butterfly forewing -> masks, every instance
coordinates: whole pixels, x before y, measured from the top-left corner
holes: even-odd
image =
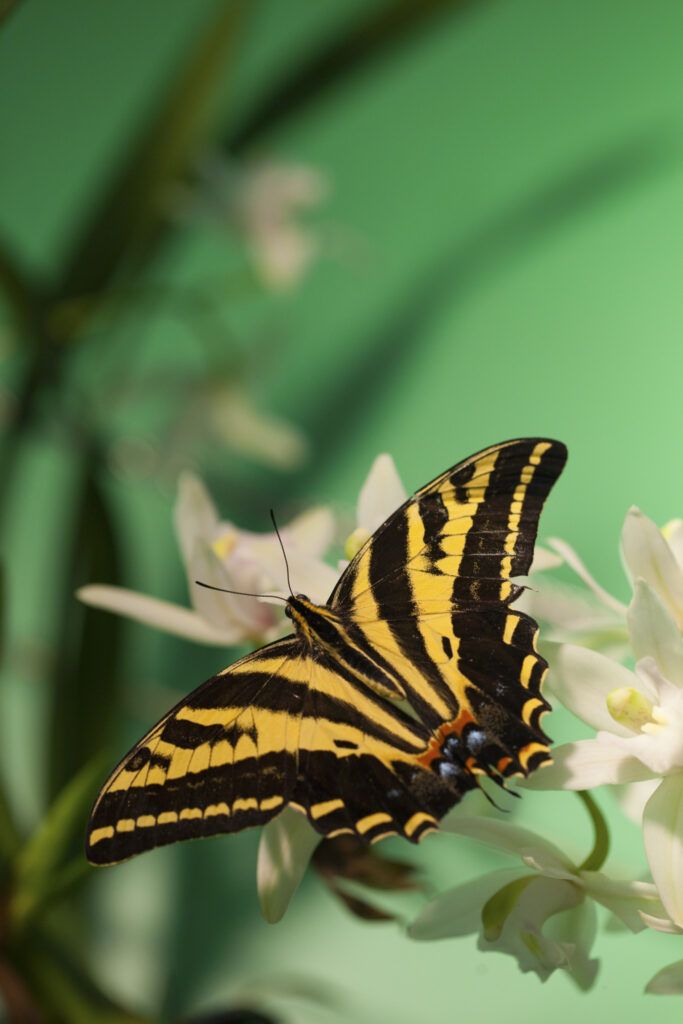
[[[355,644],[378,652],[388,672],[394,672],[417,715],[434,733],[428,755],[420,761],[436,766],[446,738],[470,770],[502,774],[525,773],[549,757],[547,741],[539,726],[540,715],[549,707],[539,692],[546,664],[535,649],[536,623],[510,605],[521,590],[511,579],[529,572],[542,504],[566,461],[566,448],[556,441],[525,439],[494,446],[456,466],[421,489],[381,526],[347,569],[332,595],[332,604],[347,617]]]

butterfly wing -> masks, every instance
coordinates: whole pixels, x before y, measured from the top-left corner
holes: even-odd
[[[547,664],[535,649],[536,622],[510,606],[522,589],[511,580],[529,572],[541,508],[566,459],[566,448],[557,441],[526,438],[495,445],[454,466],[417,492],[377,530],[345,571],[329,601],[344,620],[350,636],[363,651],[375,651],[383,667],[400,681],[405,697],[432,734],[428,751],[419,762],[447,775],[459,769],[492,775],[525,774],[549,758],[547,741],[538,722],[549,706],[539,691]],[[455,767],[441,768],[445,750],[455,759]]]
[[[351,832],[370,840],[396,832],[416,841],[456,799],[416,758],[427,751],[429,734],[425,728],[369,690],[351,676],[347,679],[322,656],[314,657],[298,638],[288,637],[254,652],[204,684],[167,714],[124,758],[106,782],[92,811],[86,853],[93,864],[110,864],[168,842],[236,831],[268,821],[288,803],[307,813],[313,825],[323,836]]]

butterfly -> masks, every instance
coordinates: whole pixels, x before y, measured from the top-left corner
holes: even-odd
[[[537,623],[512,605],[524,588],[513,580],[529,572],[542,504],[566,462],[566,446],[550,439],[519,439],[496,444],[455,465],[415,493],[376,530],[345,569],[325,605],[317,605],[301,594],[289,598],[284,609],[295,631],[242,658],[181,700],[120,762],[101,789],[88,825],[87,856],[94,864],[110,864],[163,844],[261,825],[289,806],[306,814],[313,827],[326,838],[349,833],[370,843],[395,833],[415,843],[436,828],[441,817],[486,775],[502,785],[510,774],[526,775],[549,759],[549,742],[539,724],[549,707],[540,690],[547,664],[536,650]]]

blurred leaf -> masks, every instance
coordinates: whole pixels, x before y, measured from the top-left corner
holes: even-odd
[[[76,503],[71,540],[72,552],[69,562],[69,577],[65,584],[59,647],[49,688],[52,704],[49,726],[48,789],[53,797],[96,755],[107,748],[120,703],[119,653],[122,624],[118,618],[84,606],[75,597],[76,589],[96,578],[115,584],[120,582],[118,540],[106,497],[97,472],[98,452],[92,451],[86,458],[80,495]]]
[[[338,85],[341,79],[359,71],[367,63],[378,60],[389,51],[407,42],[412,44],[419,31],[426,28],[439,16],[471,5],[472,0],[394,0],[378,9],[371,9],[344,31],[338,32],[326,46],[318,48],[308,61],[299,62],[295,69],[278,80],[242,126],[228,133],[224,146],[233,153],[240,153],[292,116],[299,115],[306,106],[319,100],[322,93]]]
[[[42,295],[38,294],[27,270],[22,266],[14,253],[0,240],[0,291],[4,297],[18,326],[23,329],[23,340],[29,344],[36,344],[38,334],[33,329],[36,311],[42,308]],[[0,7],[0,19],[2,14]]]
[[[83,768],[62,791],[35,832],[20,851],[15,862],[14,882],[10,908],[10,924],[20,929],[50,902],[84,877],[90,869],[82,850],[87,814],[96,794],[97,787],[102,775],[102,762],[99,758]],[[74,847],[81,851],[74,858]]]
[[[21,845],[21,837],[15,822],[4,780],[0,779],[0,877],[4,876],[7,872],[9,865],[16,855]],[[6,577],[4,566],[0,564],[0,669],[2,665],[6,646],[6,624],[7,620],[6,603]]]
[[[101,991],[84,966],[73,957],[62,942],[36,927],[21,941],[12,945],[11,952],[14,960],[28,986],[31,996],[44,1012],[43,1022],[51,1024],[148,1024],[147,1019],[120,1007]]]
[[[8,960],[0,958],[0,996],[8,1024],[44,1024],[44,1015],[27,988],[23,978],[19,975],[12,964]]]
[[[21,838],[15,823],[14,818],[4,784],[0,780],[0,879],[6,874],[9,865],[16,855],[21,845]]]
[[[279,1024],[275,1017],[247,1008],[234,1008],[227,1010],[220,1010],[185,1018],[181,1024]]]
[[[61,298],[83,297],[102,291],[124,258],[140,261],[160,225],[163,209],[164,189],[186,171],[205,139],[214,113],[213,107],[218,84],[230,69],[229,53],[235,43],[245,5],[242,0],[220,3],[190,51],[184,68],[171,78],[171,86],[159,109],[141,131],[121,169],[111,182],[66,264],[57,292]]]

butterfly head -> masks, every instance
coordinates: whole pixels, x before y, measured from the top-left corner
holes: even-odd
[[[285,607],[285,615],[292,620],[298,635],[312,647],[334,648],[340,643],[338,632],[338,618],[327,605],[317,605],[306,596],[302,594],[290,596]]]
[[[305,614],[306,609],[314,607],[306,595],[300,594],[290,596],[285,606],[284,612],[286,617],[296,622],[298,616]]]

